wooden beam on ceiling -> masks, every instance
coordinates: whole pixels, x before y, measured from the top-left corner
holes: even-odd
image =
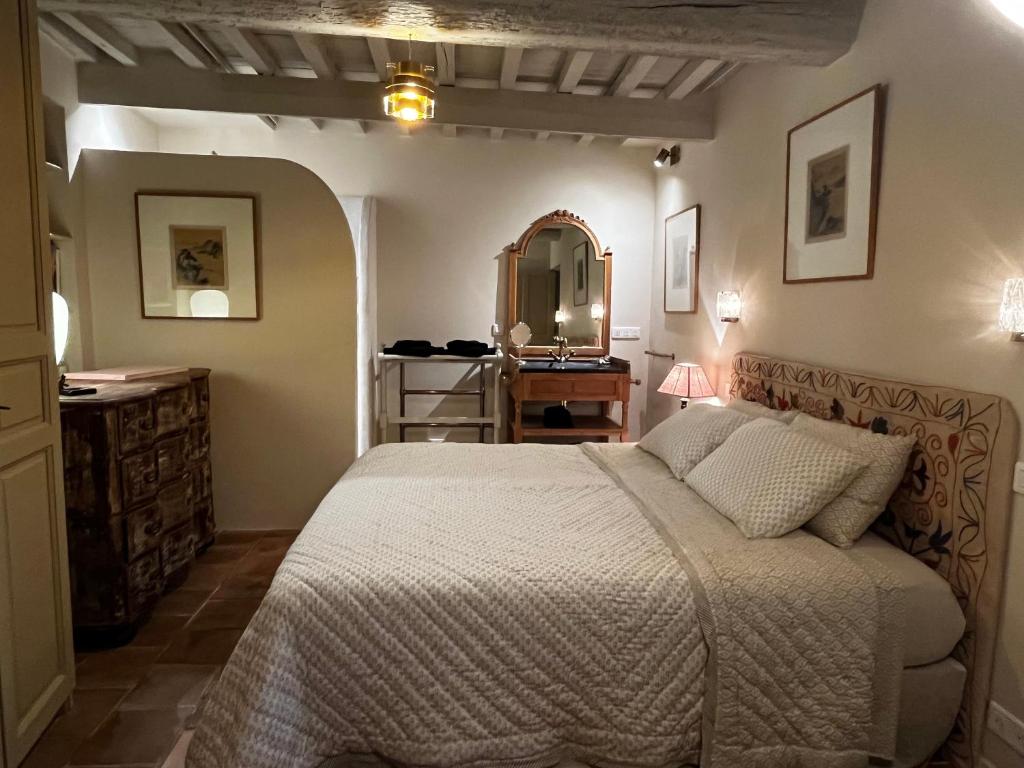
[[[304,33],[295,33],[293,36],[304,58],[318,78],[329,80],[333,80],[338,73],[327,49],[325,39],[319,35]]]
[[[456,138],[458,134],[458,130],[456,125],[452,124],[442,124],[442,135],[446,138]]]
[[[699,2],[638,2],[634,0],[505,0],[421,0],[405,3],[381,3],[362,0],[220,0],[211,3],[194,0],[39,0],[40,10],[85,12],[108,16],[196,22],[257,29],[358,36],[403,38],[414,28],[420,41],[505,47],[579,49],[655,55],[679,58],[716,58],[732,61],[826,66],[848,52],[858,32],[866,0],[703,0]]]
[[[177,23],[160,21],[158,24],[165,35],[167,48],[185,64],[190,67],[202,69],[213,69],[218,65],[211,55],[193,36],[185,27]]]
[[[268,115],[264,115],[260,114],[262,115],[258,115],[259,120],[265,124],[269,128],[273,131],[277,128],[278,124],[278,120],[276,117]]]
[[[91,62],[97,61],[101,56],[101,52],[96,46],[65,23],[51,14],[41,13],[38,17],[38,24],[41,32],[45,34],[67,53],[78,59]]]
[[[659,97],[667,99],[682,99],[694,92],[723,62],[712,59],[698,59],[687,62],[665,87],[661,90]]]
[[[549,139],[551,132],[546,130],[542,131],[538,131],[535,135],[535,141],[546,141]]]
[[[588,146],[594,141],[595,137],[593,134],[581,134],[577,140],[577,144],[580,146]]]
[[[523,48],[517,47],[506,47],[503,52],[499,84],[501,89],[514,89],[518,75],[523,54]]]
[[[108,55],[123,65],[128,66],[137,66],[139,59],[139,55],[135,46],[103,20],[91,15],[78,15],[68,12],[59,12],[55,15],[68,26]]]
[[[439,85],[446,86],[454,86],[456,83],[456,45],[448,43],[436,43],[436,63],[437,81]]]
[[[235,70],[209,37],[198,25],[185,23],[181,25],[207,52],[214,61],[217,68],[225,72],[234,73]]]
[[[375,37],[367,37],[366,41],[379,79],[382,83],[388,79],[387,65],[390,60],[390,56],[388,42],[386,39]]]
[[[222,31],[226,38],[244,60],[260,75],[274,75],[279,68],[270,51],[256,33],[250,30],[232,27],[224,27]]]
[[[577,86],[593,55],[592,51],[568,51],[557,82],[557,92],[562,93],[572,93]]]
[[[169,52],[147,53],[141,66],[133,68],[118,67],[105,62],[78,65],[79,100],[83,103],[347,120],[382,120],[380,84],[354,81],[232,75],[183,67]],[[713,138],[712,95],[696,95],[685,102],[656,99],[618,99],[518,90],[451,88],[437,102],[437,122],[512,130],[696,140]]]
[[[491,141],[500,141],[504,134],[504,128],[496,127],[492,127],[489,132]]]
[[[608,95],[615,96],[628,96],[639,86],[643,79],[658,60],[657,56],[635,54],[628,57],[626,61],[615,80],[609,88]]]
[[[745,65],[739,62],[726,62],[719,67],[703,84],[701,90],[706,91],[721,85],[724,81],[733,75]]]

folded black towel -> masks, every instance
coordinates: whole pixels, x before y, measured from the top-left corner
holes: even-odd
[[[566,406],[559,405],[545,407],[542,421],[544,428],[572,428],[574,423],[572,414]]]
[[[496,349],[483,342],[472,340],[466,340],[456,339],[448,342],[446,346],[448,353],[454,355],[470,357],[478,357],[495,353]]]
[[[384,353],[404,356],[425,357],[429,357],[436,354],[443,354],[445,349],[433,346],[430,341],[422,340],[403,340],[397,340],[393,346],[383,348]]]

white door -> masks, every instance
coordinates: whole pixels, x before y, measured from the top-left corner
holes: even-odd
[[[6,766],[17,766],[73,690],[74,662],[71,637],[61,449],[49,287],[52,283],[46,205],[41,185],[43,153],[39,63],[34,0],[0,0],[0,234],[0,407],[0,512],[0,708]]]

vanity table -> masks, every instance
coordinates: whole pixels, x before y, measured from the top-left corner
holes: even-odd
[[[601,248],[596,234],[582,219],[565,210],[555,211],[534,221],[513,245],[508,246],[508,303],[507,326],[510,330],[507,348],[516,350],[508,371],[510,439],[517,444],[528,438],[577,438],[581,440],[629,440],[628,419],[631,379],[629,361],[609,357],[612,252]],[[572,425],[544,426],[542,404],[600,403],[599,414],[572,413]],[[622,423],[609,416],[614,402],[622,403]]]

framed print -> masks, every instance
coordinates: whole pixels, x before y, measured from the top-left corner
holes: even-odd
[[[213,319],[260,319],[258,214],[256,197],[249,195],[173,192],[138,192],[135,197],[141,306],[143,318]]]
[[[869,279],[873,276],[884,101],[884,88],[877,84],[794,128],[788,134],[784,268],[784,283]]]
[[[573,296],[574,306],[581,306],[589,303],[589,258],[591,245],[587,240],[573,247]]]
[[[678,313],[696,313],[698,304],[698,282],[700,239],[700,205],[695,205],[665,219],[664,292],[664,311]]]

